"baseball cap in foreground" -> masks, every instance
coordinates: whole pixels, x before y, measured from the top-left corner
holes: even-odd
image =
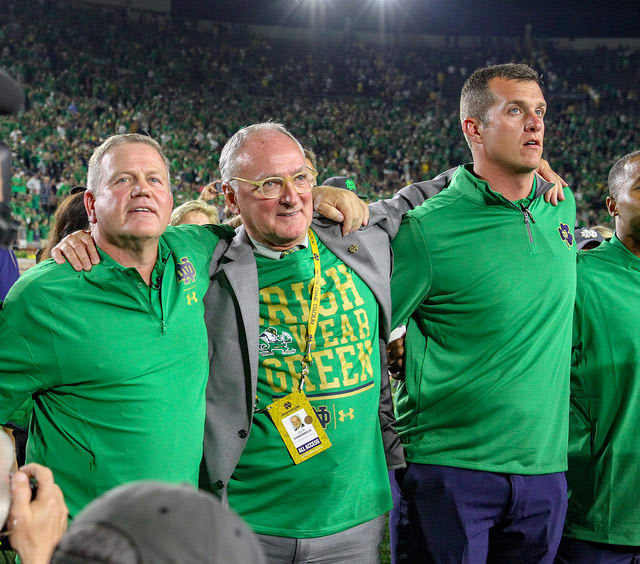
[[[599,233],[596,230],[585,227],[580,229],[576,229],[575,234],[577,246],[577,250],[582,250],[586,248],[586,250],[596,247],[602,242],[604,241],[604,237]]]
[[[354,192],[358,197],[363,198],[363,196],[358,193],[356,184],[353,179],[345,176],[333,176],[335,177],[330,177],[324,180],[321,185],[324,186],[330,186],[345,189]]]
[[[223,506],[215,496],[187,485],[178,485],[149,481],[142,481],[117,487],[99,497],[79,513],[54,552],[51,564],[84,564],[99,562],[106,564],[167,564],[171,563],[192,564],[265,564],[265,559],[255,536],[238,516]]]

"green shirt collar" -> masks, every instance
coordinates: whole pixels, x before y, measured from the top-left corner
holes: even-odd
[[[458,167],[453,176],[451,185],[457,190],[473,201],[489,205],[513,205],[517,206],[521,203],[527,207],[535,198],[537,183],[537,178],[535,174],[534,175],[531,192],[526,198],[513,202],[507,199],[501,194],[492,190],[488,182],[476,176],[473,172],[473,164],[468,164]]]
[[[250,236],[247,231],[247,236],[248,236],[254,248],[254,253],[257,255],[272,259],[279,260],[282,256],[283,251],[278,251],[260,243]],[[306,235],[304,240],[300,243],[295,246],[295,250],[302,248],[307,248],[309,244],[308,235]]]
[[[171,254],[171,250],[166,245],[162,238],[160,238],[158,246],[158,254],[152,275],[152,280],[155,280],[158,276],[162,277],[165,266]],[[101,264],[108,268],[124,271],[136,270],[134,267],[125,267],[116,261],[96,244],[97,250],[101,260]]]
[[[616,236],[618,235],[614,233],[614,234],[609,241],[609,244],[618,249],[627,259],[630,265],[637,269],[640,269],[640,257],[637,256],[627,248],[621,240]]]

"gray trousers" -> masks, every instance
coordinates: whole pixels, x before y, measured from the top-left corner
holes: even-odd
[[[265,553],[267,564],[379,564],[379,546],[384,534],[385,519],[384,515],[341,532],[321,537],[299,539],[258,534],[258,540]]]

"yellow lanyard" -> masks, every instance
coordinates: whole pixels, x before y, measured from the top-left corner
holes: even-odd
[[[314,276],[307,330],[305,352],[302,361],[301,377],[299,383],[298,390],[302,390],[311,365],[313,361],[311,350],[317,326],[319,314],[321,275],[321,267],[318,247],[316,238],[311,229],[308,229],[308,236],[314,263]]]

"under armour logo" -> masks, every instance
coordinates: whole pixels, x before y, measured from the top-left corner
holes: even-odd
[[[195,291],[190,294],[187,294],[187,301],[189,306],[193,304],[191,303],[197,303],[198,301],[198,299],[196,295],[196,292]]]
[[[354,410],[355,409],[351,408],[346,412],[343,410],[339,410],[339,420],[340,422],[344,422],[345,418],[347,417],[351,420],[355,419],[354,418]]]

